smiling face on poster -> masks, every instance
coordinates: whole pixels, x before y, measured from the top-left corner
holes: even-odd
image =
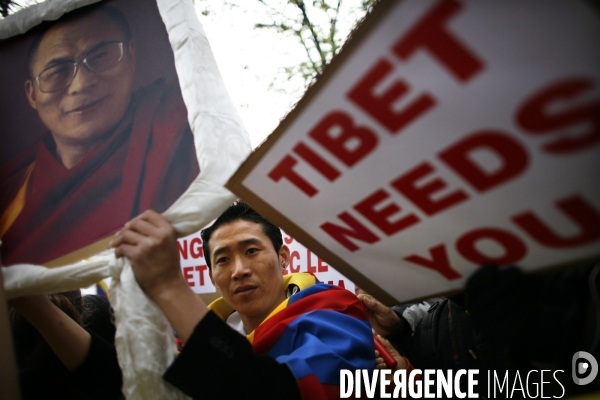
[[[78,164],[81,158],[123,117],[130,102],[136,61],[135,52],[135,42],[125,25],[121,26],[115,23],[108,13],[92,13],[54,25],[36,38],[30,49],[28,66],[31,79],[25,80],[25,89],[28,101],[50,133],[56,147],[56,154],[64,166],[69,169]],[[83,150],[74,154],[71,148]]]
[[[600,18],[587,2],[522,2],[437,0],[382,1],[291,114],[230,180],[228,187],[355,282],[389,304],[460,290],[471,273],[483,263],[516,264],[529,271],[562,265],[600,256],[600,189],[596,172],[600,170],[599,98],[600,88]]]
[[[74,9],[57,20],[44,22],[25,33],[3,40],[0,52],[0,109],[3,114],[3,130],[0,139],[0,233],[3,264],[28,263],[43,264],[93,244],[114,234],[130,219],[147,209],[163,212],[175,202],[199,173],[192,133],[187,120],[187,110],[181,95],[172,52],[164,25],[153,0],[124,1],[116,0]],[[71,261],[86,258],[98,249],[74,253]]]

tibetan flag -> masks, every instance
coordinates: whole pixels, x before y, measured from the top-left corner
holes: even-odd
[[[98,295],[109,298],[108,297],[108,288],[107,284],[103,281],[99,281],[101,282],[96,283],[96,287],[97,295]]]
[[[256,354],[268,354],[280,363],[288,365],[295,377],[304,399],[322,399],[339,398],[340,369],[354,370],[359,369],[373,370],[375,366],[373,336],[366,312],[360,300],[352,293],[340,287],[319,282],[314,276],[307,274],[298,274],[303,280],[311,279],[313,284],[307,287],[300,285],[300,290],[286,300],[254,331],[248,337]],[[294,278],[286,286],[294,285]]]

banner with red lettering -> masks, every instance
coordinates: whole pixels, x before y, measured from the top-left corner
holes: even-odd
[[[322,282],[339,286],[344,288],[354,293],[356,288],[354,283],[330,265],[323,259],[304,246],[288,234],[282,231],[285,246],[286,244],[290,250],[290,262],[283,274],[304,272],[311,273],[315,276]]]
[[[574,263],[600,255],[600,42],[600,20],[598,12],[585,1],[505,1],[408,0],[381,2],[307,94],[267,141],[251,155],[227,186],[357,284],[387,302],[405,301],[461,289],[467,277],[482,263],[517,264],[528,271]]]
[[[210,277],[208,267],[205,262],[200,231],[183,238],[178,239],[178,243],[180,258],[180,264],[183,275],[191,289],[196,293],[200,294],[209,293],[215,293],[216,289],[212,283]]]

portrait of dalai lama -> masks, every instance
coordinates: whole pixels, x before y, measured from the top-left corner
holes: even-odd
[[[175,202],[199,173],[193,139],[179,87],[158,79],[134,90],[133,82],[141,62],[150,62],[136,58],[136,42],[124,13],[112,5],[91,5],[68,13],[58,20],[40,27],[28,50],[27,73],[24,89],[27,100],[45,127],[45,132],[39,132],[36,144],[1,166],[0,175],[0,230],[2,262],[5,266],[17,263],[45,263],[114,234],[125,222],[147,209],[162,212]]]

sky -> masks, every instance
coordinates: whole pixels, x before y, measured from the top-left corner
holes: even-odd
[[[196,0],[197,13],[211,45],[212,50],[230,96],[250,136],[252,146],[256,147],[276,128],[280,121],[300,98],[305,90],[301,81],[287,81],[281,71],[283,67],[295,65],[306,59],[306,54],[298,39],[290,35],[278,33],[272,29],[255,29],[256,22],[270,22],[266,9],[258,0],[236,1],[244,7],[224,5],[222,0]],[[341,15],[347,16],[337,24],[344,38],[349,33],[357,18],[353,10],[360,4],[360,0],[346,0]],[[280,84],[274,88],[269,88],[274,79]],[[208,8],[209,12],[207,16],[201,13]]]
[[[281,119],[288,111],[291,105],[301,92],[295,89],[294,94],[269,89],[269,84],[282,65],[298,61],[301,55],[286,48],[285,38],[279,38],[276,32],[254,29],[258,10],[243,11],[238,8],[221,7],[207,16],[201,15],[202,7],[197,5],[197,13],[208,38],[220,71],[230,96],[250,136],[254,148],[273,131]]]

